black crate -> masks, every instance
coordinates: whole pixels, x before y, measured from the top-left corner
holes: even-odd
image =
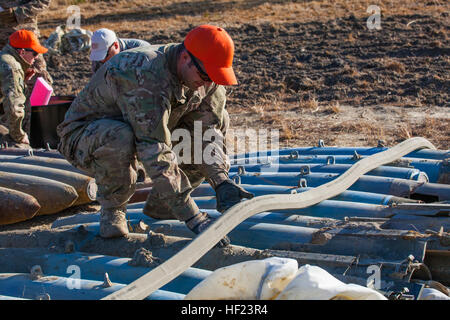
[[[52,96],[50,99],[49,104],[44,106],[33,106],[31,107],[30,142],[31,148],[45,148],[48,146],[53,149],[56,149],[59,142],[59,138],[56,131],[56,127],[64,120],[65,114],[75,98],[74,96]]]

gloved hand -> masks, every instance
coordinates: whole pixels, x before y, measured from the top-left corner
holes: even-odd
[[[186,226],[192,231],[196,234],[199,234],[208,228],[210,224],[214,223],[214,219],[210,217],[207,213],[201,212],[199,212],[193,217],[185,221]],[[230,243],[230,239],[226,236],[224,236],[216,245],[215,247],[217,247],[221,248],[229,245]]]
[[[3,11],[0,12],[0,25],[3,26],[13,25],[17,24],[17,21],[14,12],[12,8],[8,8]]]
[[[223,181],[215,190],[216,192],[216,202],[217,200],[216,206],[217,210],[222,213],[234,205],[240,202],[244,198],[250,199],[254,197],[253,193],[248,192],[241,187],[235,183],[230,179]]]

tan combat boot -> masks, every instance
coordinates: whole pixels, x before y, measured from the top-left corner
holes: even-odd
[[[112,238],[126,236],[129,232],[127,224],[126,215],[126,207],[120,207],[122,208],[101,209],[100,216],[100,236],[103,238]]]

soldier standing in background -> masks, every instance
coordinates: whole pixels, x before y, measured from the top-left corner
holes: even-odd
[[[32,31],[26,30],[18,30],[9,37],[9,43],[5,45],[0,53],[0,105],[2,110],[0,110],[0,132],[0,142],[7,142],[9,145],[22,148],[29,148],[30,112],[26,107],[29,103],[28,99],[29,91],[24,82],[34,75],[30,67],[40,55],[47,52],[46,48],[40,45],[39,41]]]
[[[8,43],[9,36],[18,30],[23,29],[32,31],[39,40],[40,34],[37,21],[37,15],[46,11],[50,4],[51,0],[0,0],[0,49]],[[27,80],[26,85],[32,88],[38,76],[42,77],[50,84],[54,83],[50,75],[47,71],[47,66],[45,61],[43,55],[39,55],[35,60],[32,66],[35,74]]]

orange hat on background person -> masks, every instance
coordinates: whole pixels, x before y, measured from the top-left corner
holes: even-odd
[[[31,31],[23,29],[16,31],[9,37],[9,43],[12,47],[17,48],[22,48],[26,49],[29,48],[40,54],[47,53],[48,49],[41,45],[35,34]]]
[[[188,33],[184,41],[185,48],[195,57],[203,63],[206,72],[212,81],[220,85],[236,85],[237,81],[232,66],[234,51],[234,45],[233,41],[227,32],[222,28],[210,25],[202,25],[195,28]]]

